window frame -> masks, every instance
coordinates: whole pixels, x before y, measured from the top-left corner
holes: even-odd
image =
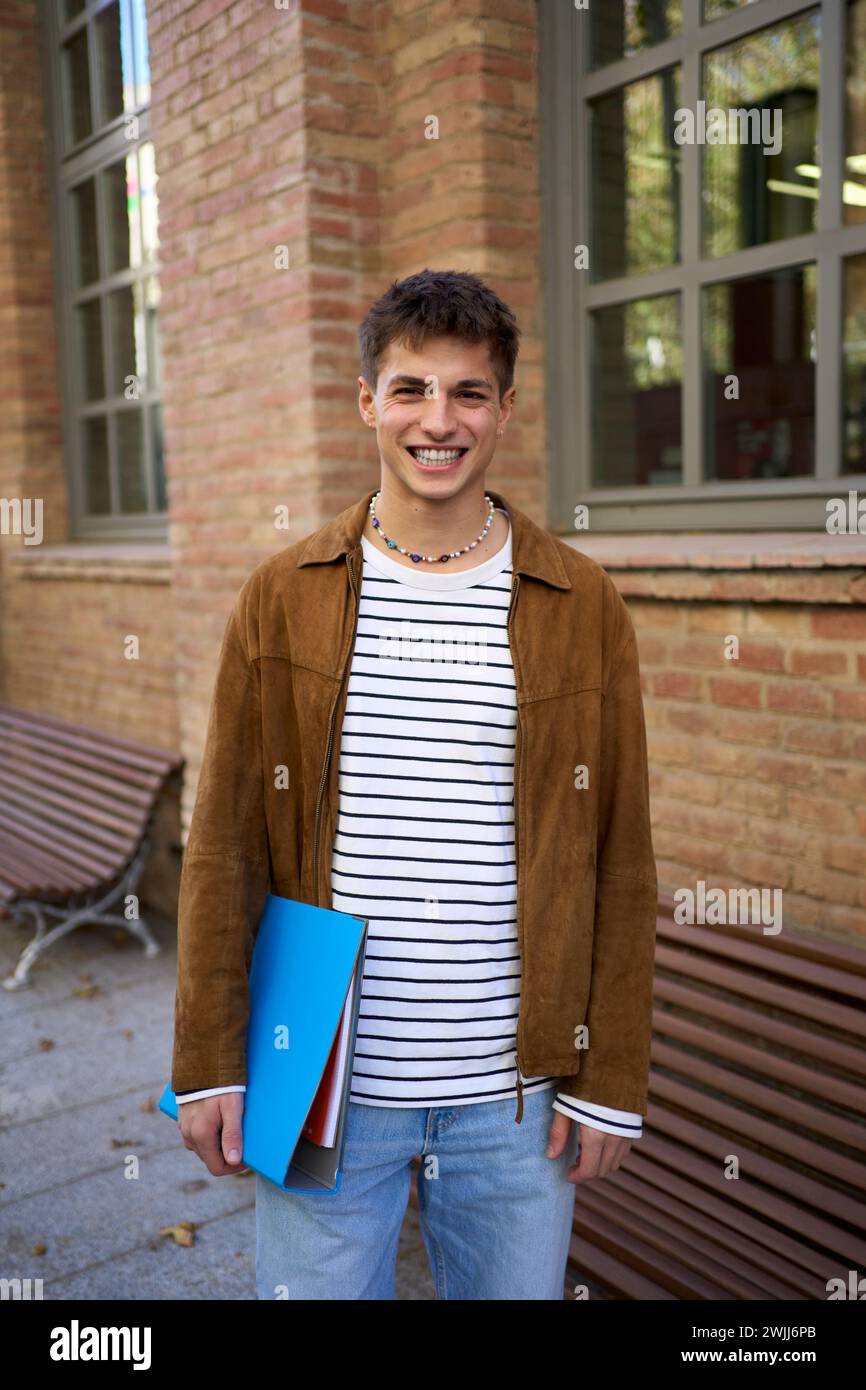
[[[80,425],[89,413],[106,420],[111,497],[119,498],[118,439],[113,417],[124,407],[115,401],[107,410],[83,397],[78,388],[75,306],[95,297],[100,300],[104,382],[109,385],[108,293],[153,279],[159,281],[161,266],[158,254],[146,267],[102,273],[83,290],[77,289],[74,263],[75,225],[71,214],[69,193],[78,184],[94,176],[97,235],[102,254],[109,245],[110,221],[102,181],[97,176],[153,140],[149,103],[139,102],[65,152],[63,134],[64,109],[62,43],[116,2],[132,33],[131,0],[85,0],[81,12],[68,22],[61,19],[58,0],[38,0],[51,229],[54,247],[54,309],[57,334],[64,468],[68,486],[70,535],[72,539],[121,541],[129,540],[165,542],[168,532],[168,511],[155,510],[157,481],[153,417],[162,404],[162,389],[143,389],[135,407],[141,414],[147,511],[88,514],[84,509],[86,479]],[[90,92],[96,91],[98,76],[96,44],[87,44]],[[135,115],[139,124],[138,138],[129,141],[124,134],[129,116]],[[137,89],[142,76],[136,71],[134,77]],[[132,62],[138,57],[133,44]]]
[[[589,504],[593,529],[614,531],[671,530],[825,529],[824,498],[866,488],[866,473],[841,473],[843,386],[843,262],[846,257],[866,252],[866,223],[842,226],[845,90],[844,86],[847,0],[758,0],[713,21],[702,21],[702,0],[682,0],[682,31],[663,42],[591,71],[588,62],[588,12],[570,5],[539,5],[541,76],[541,176],[547,367],[547,419],[550,457],[549,524],[557,530],[573,531],[575,503]],[[680,66],[682,107],[694,110],[699,97],[703,55],[805,12],[818,10],[821,17],[819,112],[820,198],[815,232],[710,258],[701,254],[701,149],[697,144],[683,144],[680,189],[681,261],[661,270],[592,283],[586,271],[574,270],[574,246],[591,245],[589,108],[593,99],[674,64]],[[805,263],[816,266],[815,473],[811,477],[737,482],[702,481],[704,409],[701,295],[705,285]],[[581,402],[591,402],[589,318],[593,309],[674,291],[680,294],[683,359],[681,398],[683,482],[655,486],[593,487],[591,480],[591,419]]]

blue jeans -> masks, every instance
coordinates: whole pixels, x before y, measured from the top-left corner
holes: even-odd
[[[545,1156],[552,1116],[553,1089],[525,1095],[522,1123],[515,1124],[515,1101],[469,1103],[458,1107],[404,1108],[348,1104],[342,1183],[338,1194],[290,1194],[256,1174],[256,1287],[258,1299],[339,1300],[394,1300],[398,1238],[408,1202],[412,1156],[422,1155],[417,1180],[421,1229],[431,1265],[437,1299],[510,1300],[562,1300],[575,1192],[565,1173],[579,1151],[579,1127],[573,1123],[563,1154],[552,1160]]]

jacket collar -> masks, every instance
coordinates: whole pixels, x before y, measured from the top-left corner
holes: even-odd
[[[571,584],[553,538],[503,495],[487,487],[486,491],[495,504],[509,513],[512,531],[512,567],[514,572],[540,579],[556,588],[569,589]],[[312,535],[302,549],[297,561],[298,566],[331,561],[346,553],[353,553],[360,549],[360,540],[371,499],[378,489],[373,489],[357,502],[352,504]]]

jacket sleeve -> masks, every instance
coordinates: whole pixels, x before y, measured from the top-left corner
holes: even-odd
[[[260,662],[250,659],[246,613],[249,579],[238,595],[222,639],[196,795],[181,871],[178,910],[178,961],[171,1085],[175,1092],[246,1084],[245,1044],[249,1009],[248,977],[254,941],[270,883],[270,860],[265,811],[262,757]]]
[[[586,1022],[588,1034],[577,1074],[559,1082],[559,1092],[578,1100],[645,1114],[649,1083],[653,976],[657,910],[657,875],[651,836],[646,738],[636,637],[631,617],[621,596],[615,591],[618,638],[603,696],[600,752],[595,911],[591,981]]]

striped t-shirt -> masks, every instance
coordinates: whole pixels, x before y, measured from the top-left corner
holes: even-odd
[[[520,991],[513,794],[516,694],[506,627],[512,576],[510,527],[507,543],[484,563],[464,573],[408,569],[362,536],[363,568],[356,638],[349,678],[339,757],[339,803],[332,857],[333,908],[370,919],[350,1100],[376,1105],[409,1106],[454,1105],[513,1097],[516,1085],[516,1029]],[[556,1076],[524,1081],[526,1092],[555,1085]]]

